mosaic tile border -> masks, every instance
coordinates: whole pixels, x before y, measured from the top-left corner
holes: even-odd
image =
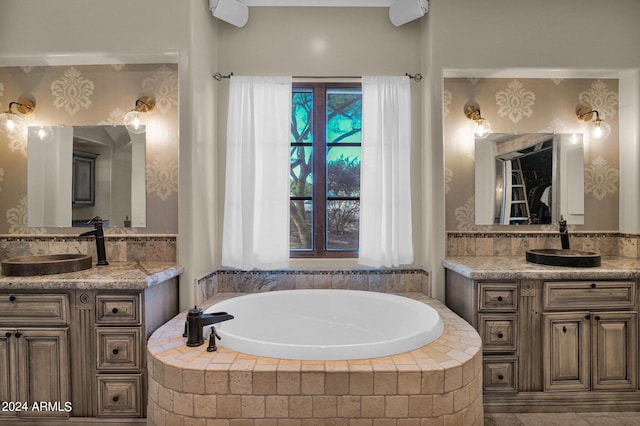
[[[385,292],[420,292],[430,296],[431,292],[431,276],[428,270],[414,268],[404,269],[307,269],[286,269],[262,271],[245,271],[221,268],[210,272],[195,280],[195,287],[196,303],[199,304],[220,292],[228,292],[249,293],[278,290],[295,289],[344,289]]]
[[[520,256],[525,254],[526,250],[536,248],[557,248],[561,247],[559,233],[555,232],[463,232],[456,231],[447,233],[447,256]],[[595,231],[584,232],[570,231],[571,248],[581,250],[596,251],[606,256],[617,256],[640,259],[640,233],[601,232]]]
[[[150,235],[146,236],[140,235],[105,235],[105,246],[107,253],[107,259],[111,262],[127,262],[144,261],[177,262],[177,235],[170,234],[162,235]],[[80,237],[76,235],[63,235],[0,235],[0,259],[19,256],[65,253],[75,253],[88,254],[97,259],[96,246],[91,237]]]

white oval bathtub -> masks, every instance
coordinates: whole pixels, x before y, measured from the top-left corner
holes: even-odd
[[[216,325],[216,329],[222,338],[217,345],[243,353],[266,357],[301,360],[342,360],[372,358],[392,355],[414,350],[438,338],[444,330],[444,325],[437,311],[427,304],[394,294],[349,290],[289,290],[258,293],[231,298],[211,306],[206,312],[225,312],[234,315],[234,319]],[[204,333],[208,336],[210,327],[206,327]]]

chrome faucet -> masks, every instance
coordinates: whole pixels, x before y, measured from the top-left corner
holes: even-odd
[[[187,337],[186,345],[191,347],[201,345],[204,343],[203,332],[203,327],[229,320],[234,319],[234,316],[226,313],[227,312],[219,312],[207,314],[203,314],[203,310],[194,305],[194,308],[188,311],[183,337]],[[216,351],[215,339],[221,339],[212,325],[212,327],[209,344],[206,351]]]
[[[561,214],[559,222],[559,230],[561,241],[562,249],[564,249],[569,250],[570,248],[569,236],[567,227],[567,223]]]
[[[101,266],[109,264],[106,259],[106,253],[104,239],[103,224],[102,220],[99,216],[95,216],[85,224],[94,224],[94,230],[83,233],[79,235],[80,237],[85,236],[95,236],[96,242],[96,246],[98,259],[97,266]]]

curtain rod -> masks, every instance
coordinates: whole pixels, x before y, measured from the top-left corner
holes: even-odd
[[[360,78],[363,76],[292,76],[292,78],[297,79],[353,79]],[[228,79],[234,75],[232,71],[229,75],[223,75],[217,71],[213,76],[214,80],[220,81],[223,79]],[[412,75],[408,73],[405,73],[405,76],[407,76],[411,79],[417,82],[421,81],[423,77],[422,74],[418,73]]]

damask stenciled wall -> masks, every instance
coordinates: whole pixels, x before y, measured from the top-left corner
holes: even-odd
[[[490,120],[494,133],[532,133],[547,132],[584,134],[585,223],[574,228],[585,231],[618,231],[619,184],[618,79],[554,79],[532,78],[445,78],[444,82],[445,156],[446,231],[496,231],[515,230],[517,226],[475,226],[474,177],[474,139],[470,129],[470,122],[463,113],[463,107],[469,101],[476,101],[481,107],[482,116]],[[588,105],[597,110],[602,118],[611,126],[611,132],[605,139],[589,138],[587,124],[577,119],[575,111],[578,104]],[[525,230],[552,230],[554,226],[530,225]]]
[[[137,98],[143,95],[151,96],[156,104],[153,111],[144,115],[147,120],[146,145],[146,228],[127,228],[121,227],[107,228],[107,233],[178,234],[178,153],[179,143],[178,120],[178,64],[137,64],[87,65],[30,67],[0,67],[0,110],[6,111],[10,102],[23,98],[29,98],[35,101],[36,107],[32,114],[19,116],[19,132],[9,133],[4,129],[0,129],[0,234],[46,234],[77,233],[77,229],[65,228],[31,228],[26,225],[27,199],[27,126],[92,125],[116,125],[123,124],[124,115],[134,107]]]

